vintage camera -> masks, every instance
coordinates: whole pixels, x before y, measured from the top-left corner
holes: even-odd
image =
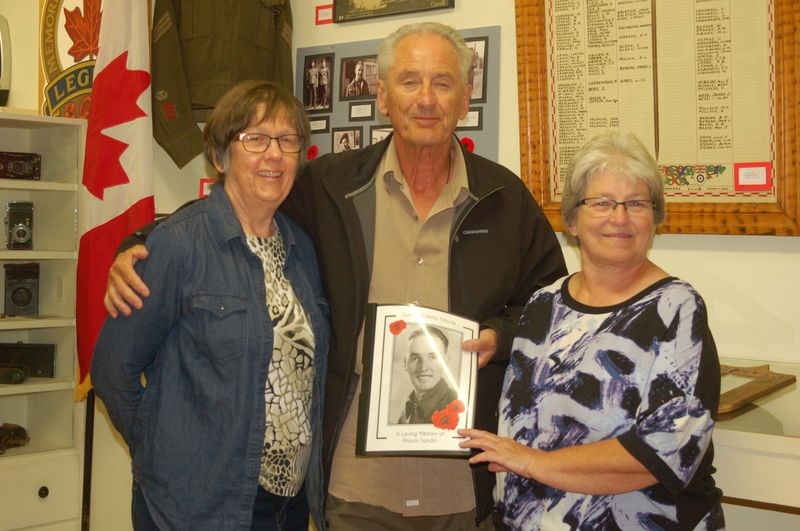
[[[39,311],[39,263],[27,263],[21,264],[7,263],[3,265],[5,272],[5,284],[4,313],[8,316],[37,316]]]
[[[25,371],[26,377],[53,378],[55,373],[55,344],[35,343],[19,343],[0,343],[0,369],[21,369]]]
[[[33,203],[29,201],[11,201],[7,203],[6,212],[7,244],[8,249],[33,249]]]

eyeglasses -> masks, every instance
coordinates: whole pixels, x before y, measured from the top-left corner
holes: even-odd
[[[297,153],[301,151],[303,145],[303,141],[301,135],[293,134],[282,135],[278,137],[272,137],[266,134],[252,133],[239,133],[237,138],[242,144],[245,151],[253,153],[263,153],[269,148],[273,140],[276,140],[280,149],[284,153]]]
[[[656,210],[654,202],[650,200],[640,199],[633,199],[625,201],[618,201],[603,197],[594,197],[590,198],[585,198],[577,202],[575,206],[587,206],[591,214],[597,217],[604,217],[612,215],[616,210],[619,205],[623,205],[626,212],[631,216],[642,216],[649,212]]]

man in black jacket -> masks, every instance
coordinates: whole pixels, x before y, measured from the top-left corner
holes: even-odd
[[[283,208],[310,233],[317,248],[323,280],[330,305],[332,332],[323,427],[323,443],[329,496],[326,516],[332,529],[373,529],[377,521],[386,529],[491,529],[494,477],[485,466],[471,467],[465,459],[426,457],[356,457],[354,452],[358,397],[361,386],[361,337],[367,303],[419,303],[480,321],[480,337],[461,346],[465,351],[478,353],[479,361],[475,427],[494,432],[497,427],[497,405],[517,318],[532,292],[567,274],[560,246],[548,221],[520,179],[504,167],[464,150],[453,133],[459,120],[468,112],[472,53],[455,29],[436,23],[419,23],[401,27],[380,44],[377,103],[380,111],[391,118],[394,135],[363,149],[323,156],[304,165]],[[112,314],[139,306],[148,289],[134,276],[131,264],[147,255],[140,245],[119,256],[110,274],[106,305]]]

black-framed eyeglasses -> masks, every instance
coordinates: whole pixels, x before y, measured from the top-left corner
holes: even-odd
[[[289,134],[273,137],[265,134],[255,133],[239,133],[237,138],[242,144],[245,151],[253,153],[263,153],[269,148],[273,140],[276,140],[280,149],[284,153],[288,153],[292,154],[300,152],[303,146],[303,140],[301,135],[295,134]]]
[[[623,205],[623,207],[628,214],[632,216],[642,215],[656,210],[653,200],[637,199],[632,199],[624,201],[619,201],[603,197],[592,197],[590,198],[585,198],[577,202],[575,206],[584,206],[588,207],[589,212],[598,217],[612,215],[616,210],[619,205]]]

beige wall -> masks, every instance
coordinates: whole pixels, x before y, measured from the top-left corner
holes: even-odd
[[[692,283],[707,300],[711,323],[721,356],[800,362],[800,323],[797,306],[800,295],[800,237],[777,237],[665,235],[656,238],[652,258],[669,272]],[[454,10],[390,17],[339,25],[314,26],[314,5],[326,3],[309,0],[292,0],[295,25],[294,41],[296,47],[318,46],[328,43],[381,38],[403,23],[419,20],[437,20],[461,29],[497,25],[502,26],[500,83],[500,112],[503,117],[499,141],[499,161],[518,173],[519,161],[513,1],[501,0],[487,3],[477,0],[458,0]],[[110,427],[101,407],[96,419],[92,529],[129,529],[130,474],[126,450]],[[12,34],[13,72],[9,105],[24,109],[36,109],[38,41],[32,37],[38,34],[37,13],[39,0],[0,0],[0,13],[8,19]],[[155,148],[156,210],[166,212],[197,194],[199,178],[205,174],[205,167],[199,157],[180,172],[160,148]],[[800,529],[800,518],[741,508],[729,508],[728,529],[750,529],[750,523],[772,529]],[[577,259],[573,249],[565,248],[570,270],[577,269]]]

